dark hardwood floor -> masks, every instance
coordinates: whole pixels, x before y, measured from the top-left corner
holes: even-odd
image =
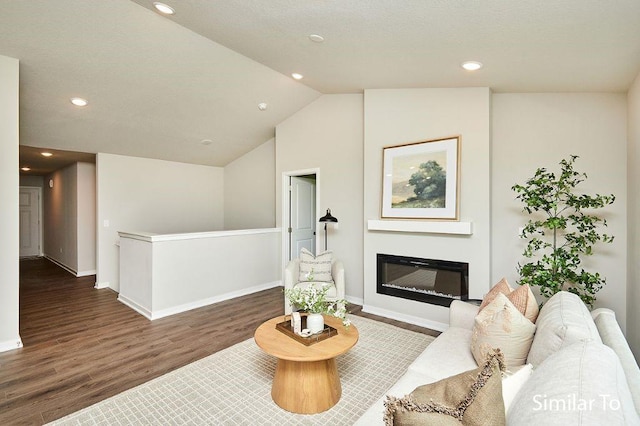
[[[154,321],[150,321],[116,300],[118,294],[108,289],[94,289],[95,276],[77,278],[45,259],[29,259],[20,262],[20,332],[24,348],[0,353],[0,425],[28,424],[40,425],[62,417],[251,337],[259,324],[283,312],[282,289],[278,287]],[[353,305],[348,308],[353,313],[429,334],[438,334],[427,329],[362,313],[359,306]]]

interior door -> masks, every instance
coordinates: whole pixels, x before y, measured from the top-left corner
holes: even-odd
[[[19,256],[35,256],[40,255],[40,225],[39,221],[40,211],[40,192],[39,188],[21,187],[19,191]]]
[[[303,247],[315,254],[316,239],[315,232],[316,228],[315,205],[316,191],[315,176],[311,177],[291,177],[290,184],[290,252],[289,259],[296,258]]]

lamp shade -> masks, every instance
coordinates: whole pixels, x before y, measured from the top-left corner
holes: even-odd
[[[338,221],[338,219],[331,215],[331,210],[329,209],[327,209],[327,211],[326,215],[320,218],[319,221],[319,222],[323,223],[324,222],[332,222],[337,223]]]

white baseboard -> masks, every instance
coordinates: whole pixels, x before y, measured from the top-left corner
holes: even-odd
[[[120,294],[117,299],[117,300],[139,313],[148,319],[152,321],[152,312],[148,309]]]
[[[18,336],[15,340],[11,340],[2,342],[0,342],[0,352],[3,352],[20,348],[24,347],[21,338]]]
[[[95,289],[100,289],[109,288],[110,286],[110,282],[99,282],[101,283],[96,282],[94,286]]]
[[[150,319],[154,320],[206,306],[216,303],[265,290],[283,285],[281,281],[275,281],[235,291],[212,297],[184,304],[152,312]]]
[[[358,305],[362,306],[364,303],[364,302],[363,298],[358,298],[346,295],[345,298],[348,302]]]
[[[96,275],[96,270],[91,270],[87,271],[81,271],[76,273],[76,277],[81,277],[93,275]]]
[[[204,299],[155,311],[152,309],[150,310],[121,295],[118,296],[118,300],[149,319],[154,320],[184,312],[242,296],[277,287],[282,285],[282,281],[275,281],[235,291]]]
[[[363,305],[363,312],[381,316],[392,319],[412,324],[442,332],[449,328],[448,324],[435,321],[427,320],[423,318],[413,316],[404,314],[398,312],[365,305]]]

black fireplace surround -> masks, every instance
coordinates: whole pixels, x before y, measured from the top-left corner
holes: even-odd
[[[449,307],[453,300],[468,300],[468,263],[429,259],[383,254],[377,254],[377,293],[392,296]]]

